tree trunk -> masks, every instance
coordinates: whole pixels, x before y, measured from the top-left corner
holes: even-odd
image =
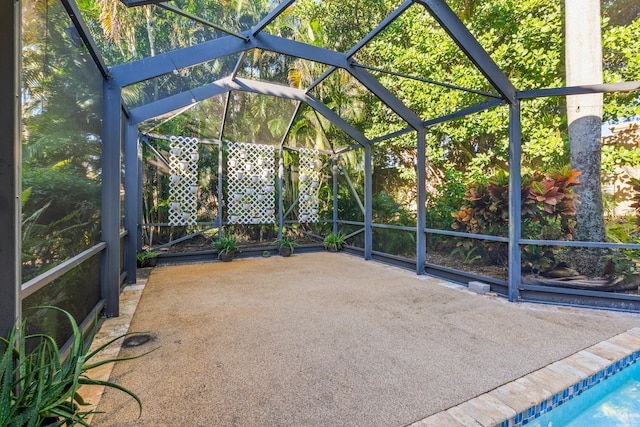
[[[601,177],[601,133],[603,94],[567,95],[567,112],[569,128],[570,161],[572,167],[581,172],[580,185],[575,188],[579,196],[576,217],[576,238],[582,241],[606,241],[606,236],[604,226],[602,196],[600,181]],[[572,86],[602,83],[602,51],[600,17],[600,0],[565,0],[566,46],[566,77],[568,86]]]

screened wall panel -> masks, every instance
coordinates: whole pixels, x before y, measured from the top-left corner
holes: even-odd
[[[23,212],[22,269],[23,281],[27,281],[92,246],[100,242],[102,78],[87,51],[66,31],[72,24],[60,2],[26,1],[22,2],[23,23],[22,28],[22,82],[23,120],[22,142],[23,156],[22,168]]]
[[[245,92],[231,91],[230,98],[223,134],[223,139],[234,142],[244,142],[276,145],[281,143],[290,122],[293,116],[297,102],[292,100]]]
[[[100,283],[101,253],[94,256],[28,297],[22,301],[23,318],[27,319],[27,334],[45,333],[55,338],[60,347],[71,336],[72,331],[68,322],[63,314],[56,310],[39,308],[46,305],[55,306],[68,311],[74,318],[78,324],[82,323],[100,299]]]

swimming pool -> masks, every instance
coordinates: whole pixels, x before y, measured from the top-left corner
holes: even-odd
[[[640,426],[640,363],[633,364],[583,392],[528,423],[532,427],[629,427]]]

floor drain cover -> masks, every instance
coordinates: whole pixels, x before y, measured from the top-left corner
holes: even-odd
[[[122,345],[124,347],[136,347],[144,344],[155,338],[149,334],[138,334],[127,337],[123,342]]]

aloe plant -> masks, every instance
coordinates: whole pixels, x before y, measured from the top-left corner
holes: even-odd
[[[77,391],[83,385],[97,385],[119,390],[131,396],[137,403],[141,414],[142,404],[138,396],[126,388],[116,383],[89,378],[85,375],[89,370],[106,364],[143,357],[149,351],[138,356],[109,359],[93,362],[91,361],[107,347],[130,333],[117,337],[89,352],[94,334],[86,342],[73,316],[57,306],[37,307],[61,311],[66,316],[71,325],[73,333],[69,355],[63,359],[54,338],[45,334],[24,335],[26,322],[14,325],[7,338],[0,337],[0,416],[0,426],[72,426],[77,425],[90,426],[85,419],[94,411],[82,411],[80,407],[88,405]],[[33,340],[37,343],[32,350],[27,350],[28,346]]]

